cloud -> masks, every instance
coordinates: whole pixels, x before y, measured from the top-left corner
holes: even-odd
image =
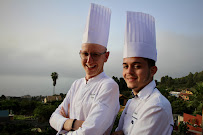
[[[203,60],[202,62],[203,57],[202,53],[203,47],[202,42],[203,44],[203,36],[196,36],[183,34],[179,34],[174,32],[165,32],[161,31],[163,32],[158,33],[157,38],[158,59],[157,65],[158,64],[159,69],[158,75],[159,79],[162,76],[168,75],[173,77],[174,78],[185,76],[189,74],[189,72],[193,72],[193,73],[202,71]]]

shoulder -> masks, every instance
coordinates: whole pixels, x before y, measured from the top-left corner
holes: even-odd
[[[101,81],[102,84],[105,85],[109,85],[109,84],[113,85],[118,86],[118,85],[113,79],[106,75],[105,74]]]
[[[69,90],[70,91],[74,91],[80,88],[84,82],[84,78],[80,78],[80,79],[75,80],[72,84]]]
[[[112,90],[115,91],[119,91],[119,87],[117,83],[111,78],[107,76],[108,77],[104,77],[101,81],[100,84],[102,89],[104,89],[106,91]]]
[[[81,82],[84,82],[84,78],[82,78],[75,80],[72,84],[72,86],[78,85],[83,83]]]
[[[153,109],[157,110],[161,111],[160,110],[166,113],[171,113],[172,111],[170,102],[160,93],[158,89],[154,89],[153,93],[152,93],[148,99],[146,101],[145,105],[144,105],[147,111],[148,110]]]
[[[166,107],[170,106],[170,103],[167,98],[166,100],[166,97],[165,97],[160,93],[158,89],[154,89],[153,93],[150,95],[149,99],[149,103],[153,105],[156,105],[162,107]]]
[[[119,87],[117,83],[111,78],[107,76],[105,76],[101,79],[96,83],[95,82],[95,87],[97,87],[98,91],[100,94],[104,94],[108,93],[115,94],[118,96],[119,96]]]

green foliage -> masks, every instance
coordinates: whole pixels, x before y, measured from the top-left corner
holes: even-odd
[[[17,122],[13,121],[13,122],[0,123],[0,135],[55,135],[56,133],[56,131],[50,127],[48,123],[42,123],[44,124],[40,127],[42,128],[35,128],[36,124],[37,123],[33,121],[27,122],[28,121],[24,121],[20,120],[22,121],[15,121]],[[40,132],[36,130],[33,129],[40,129]]]
[[[118,113],[113,126],[112,132],[115,132],[115,130],[118,126],[119,122],[122,112],[123,111],[119,112]]]
[[[21,115],[14,115],[14,119],[17,120],[22,120],[29,119],[33,119],[33,116],[29,116]]]
[[[188,128],[186,123],[182,121],[181,121],[178,127],[178,130],[181,135],[186,135],[187,132],[189,128]]]
[[[193,114],[197,114],[202,115],[203,101],[203,82],[201,82],[197,83],[197,84],[194,88],[193,90],[192,88],[193,95],[190,97],[192,106],[195,108],[195,112],[194,110]]]
[[[6,134],[8,133],[10,135],[10,134],[13,135],[30,135],[31,125],[26,123],[27,124],[23,123],[17,123],[19,124],[13,123],[7,123],[3,125],[0,125],[2,128],[1,134],[0,135],[2,134]]]
[[[183,112],[188,113],[187,102],[186,102],[183,100],[179,98],[176,98],[176,100],[172,102],[171,101],[172,110],[173,114],[183,114]]]
[[[130,97],[131,96],[131,92],[132,90],[128,88],[126,83],[124,79],[125,78],[122,78],[118,79],[118,78],[113,76],[112,78],[113,78],[115,82],[119,85],[119,90],[121,95],[122,94],[127,97]]]
[[[158,87],[161,87],[165,89],[169,88],[174,87],[174,89],[178,89],[191,88],[195,86],[198,82],[203,82],[203,71],[198,73],[197,71],[195,74],[192,74],[191,72],[188,74],[189,75],[181,78],[177,78],[173,79],[173,78],[168,76],[168,75],[161,78],[161,82],[159,84],[158,82]]]
[[[24,99],[18,99],[20,100],[15,99],[12,99],[8,100],[1,100],[0,103],[0,110],[12,110],[13,112],[14,113],[18,115],[32,115],[32,113],[36,107],[37,106],[40,104],[41,104],[41,102],[32,100]]]
[[[20,101],[16,100],[1,100],[0,103],[0,110],[13,110],[13,112],[20,113],[21,108],[20,107]]]
[[[53,81],[53,86],[57,85],[56,84],[56,80],[58,79],[58,73],[56,72],[52,72],[51,76]]]
[[[165,96],[167,99],[169,96],[169,92],[167,90],[163,89],[159,89],[159,90],[163,96]]]
[[[48,121],[52,113],[55,111],[56,107],[57,106],[52,105],[48,105],[44,104],[45,105],[38,106],[34,111],[34,117],[37,118],[38,118],[39,122],[44,122]]]

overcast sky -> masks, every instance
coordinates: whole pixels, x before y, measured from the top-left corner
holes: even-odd
[[[137,11],[150,14],[155,17],[156,23],[156,34],[157,41],[158,59],[157,63],[158,69],[155,79],[160,80],[161,77],[168,75],[174,78],[182,77],[187,75],[191,72],[193,73],[203,71],[203,65],[203,1],[201,0],[28,0],[0,0],[0,89],[0,95],[13,96],[20,96],[29,94],[33,96],[40,95],[52,95],[53,91],[52,80],[50,74],[56,71],[59,75],[56,86],[56,93],[67,93],[73,81],[85,76],[85,74],[80,62],[79,52],[89,8],[91,3],[99,4],[108,7],[112,10],[110,34],[108,48],[110,55],[109,59],[105,66],[104,70],[108,76],[122,77],[122,53],[124,42],[124,35],[126,19],[126,11]]]

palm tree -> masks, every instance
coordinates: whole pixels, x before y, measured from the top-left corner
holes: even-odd
[[[56,81],[58,78],[58,73],[56,72],[52,72],[51,76],[53,80],[53,87],[54,85],[53,90],[53,96],[55,93],[55,89]]]

